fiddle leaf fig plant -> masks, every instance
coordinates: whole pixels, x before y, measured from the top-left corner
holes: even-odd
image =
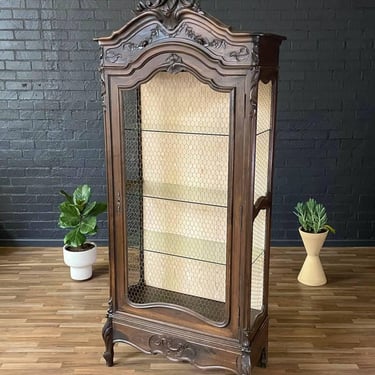
[[[326,210],[324,206],[313,198],[309,198],[306,202],[298,202],[293,212],[297,217],[303,231],[310,233],[319,233],[323,232],[327,230],[335,234],[335,229],[327,223],[328,221]]]
[[[91,189],[89,185],[85,184],[76,188],[72,195],[62,190],[59,192],[65,197],[65,201],[59,205],[60,214],[58,222],[58,226],[63,229],[71,229],[64,237],[64,244],[71,248],[75,248],[78,250],[83,250],[88,236],[96,235],[98,229],[97,222],[97,216],[107,210],[107,204],[103,202],[90,202],[91,194]]]

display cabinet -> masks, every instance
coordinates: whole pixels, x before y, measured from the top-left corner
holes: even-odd
[[[105,123],[108,193],[110,276],[110,298],[106,324],[103,328],[106,365],[113,365],[114,343],[127,343],[146,353],[159,353],[174,361],[187,361],[200,368],[226,369],[241,375],[249,375],[253,365],[267,365],[268,315],[267,303],[272,171],[279,46],[283,38],[272,34],[234,32],[204,12],[195,0],[155,1],[139,1],[136,17],[110,36],[97,39],[102,49],[101,73]]]

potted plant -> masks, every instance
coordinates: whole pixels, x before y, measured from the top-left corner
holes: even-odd
[[[329,225],[325,207],[314,199],[310,198],[305,202],[298,202],[293,213],[297,216],[300,225],[299,230],[307,255],[298,277],[298,281],[306,285],[315,286],[326,285],[327,279],[319,257],[320,251],[324,243],[329,232],[335,233],[335,229]]]
[[[76,187],[72,196],[63,190],[59,192],[65,197],[65,201],[59,205],[60,215],[59,214],[58,227],[70,230],[64,237],[64,245],[63,249],[64,263],[70,266],[70,275],[73,280],[85,280],[91,278],[92,274],[92,266],[96,259],[96,244],[93,242],[87,242],[87,237],[96,234],[98,229],[97,224],[97,216],[106,211],[107,204],[103,202],[90,202],[91,194],[91,188],[86,184]]]

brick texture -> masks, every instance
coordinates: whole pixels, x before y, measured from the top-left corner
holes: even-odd
[[[276,138],[273,225],[273,245],[299,245],[296,219],[291,212],[296,202],[312,196],[327,205],[330,222],[337,230],[337,235],[330,236],[329,245],[375,245],[375,149],[371,144],[375,138],[373,93],[375,50],[375,5],[373,1],[329,0],[251,0],[201,0],[202,8],[236,29],[279,33],[289,38],[281,47],[277,134]],[[137,1],[115,0],[0,0],[0,244],[61,244],[63,232],[56,227],[60,189],[72,190],[77,184],[90,183],[96,199],[104,200],[106,195],[105,180],[103,125],[98,71],[99,49],[93,38],[109,34],[131,18]],[[98,242],[105,242],[107,234],[106,223],[103,219]]]

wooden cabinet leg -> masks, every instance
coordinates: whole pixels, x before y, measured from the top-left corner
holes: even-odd
[[[242,350],[240,375],[251,375],[251,362],[250,353],[247,349],[246,351],[243,351]]]
[[[268,352],[267,348],[263,348],[262,353],[261,351],[261,356],[259,361],[258,366],[262,368],[266,368],[267,367],[268,357]]]
[[[110,299],[109,304],[109,308],[107,314],[107,319],[105,324],[103,327],[102,331],[102,335],[105,345],[105,351],[103,354],[104,360],[105,358],[106,363],[109,367],[113,366],[114,361],[113,338],[112,317],[112,302]]]

